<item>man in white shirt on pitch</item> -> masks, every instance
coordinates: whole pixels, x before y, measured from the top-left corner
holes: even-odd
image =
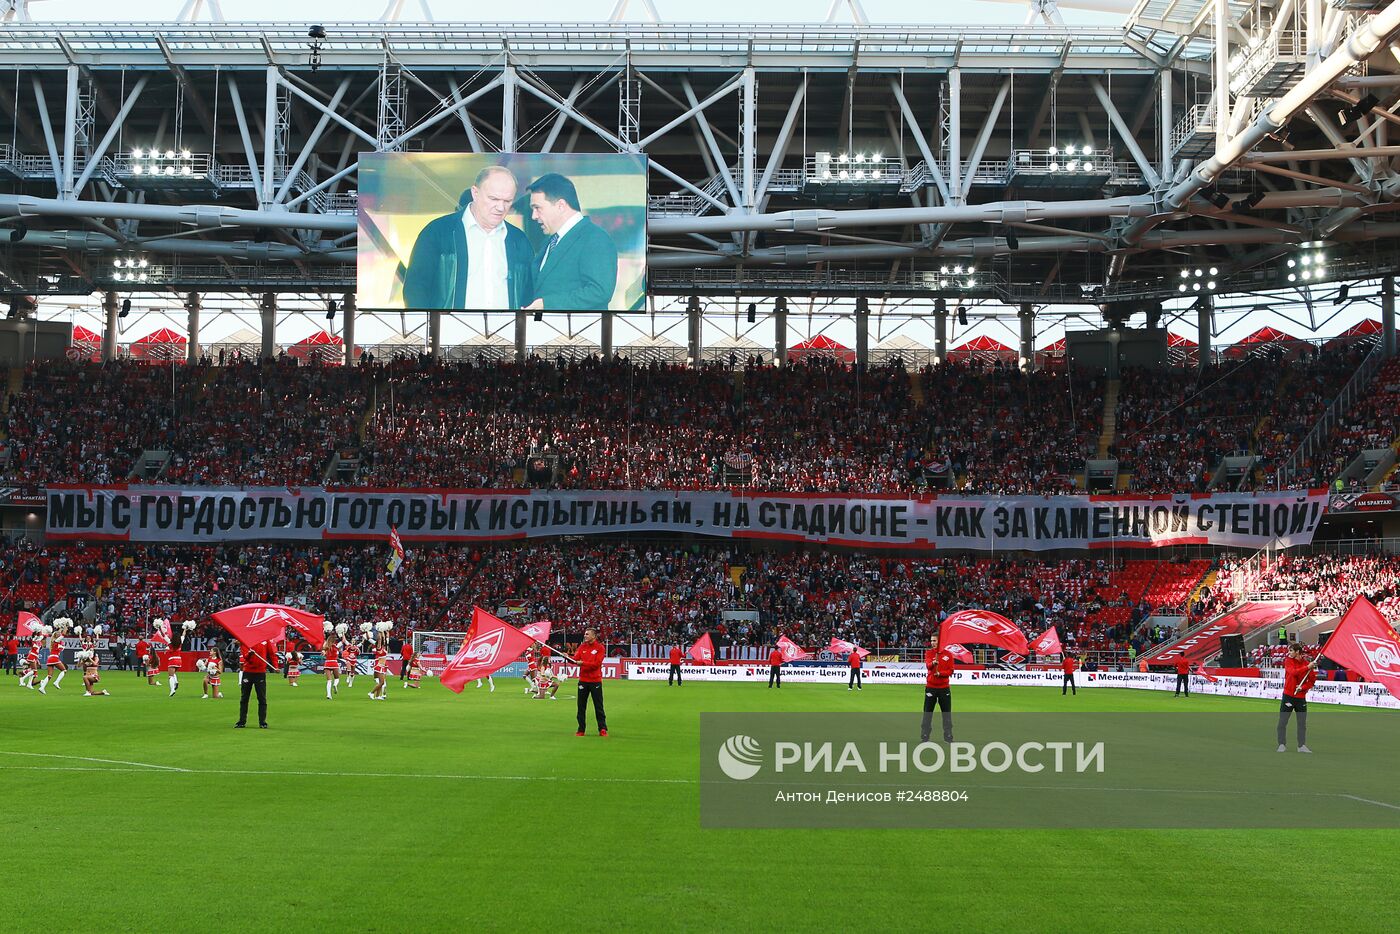
[[[496,165],[485,168],[478,174],[474,185],[461,195],[457,211],[432,220],[419,234],[404,274],[403,292],[405,308],[456,310],[512,310],[521,308],[533,296],[534,254],[524,233],[506,220],[513,208],[519,182],[505,166]]]

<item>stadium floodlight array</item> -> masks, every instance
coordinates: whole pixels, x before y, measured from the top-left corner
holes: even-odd
[[[1092,158],[1094,154],[1094,147],[1090,145],[1077,146],[1073,143],[1063,147],[1051,146],[1046,153],[1049,159],[1048,169],[1052,172],[1064,171],[1069,172],[1081,171],[1086,173],[1094,171],[1095,166]],[[1063,157],[1064,163],[1060,164]]]
[[[1302,281],[1322,280],[1324,274],[1323,265],[1326,257],[1321,250],[1307,250],[1295,258],[1288,258],[1287,263],[1287,281],[1291,283]]]
[[[938,274],[939,288],[964,288],[971,289],[976,287],[976,270],[974,266],[969,265],[965,267],[961,265],[945,266],[940,267]]]
[[[149,261],[144,257],[118,257],[114,263],[114,278],[120,282],[145,282],[150,281],[151,273]]]
[[[191,176],[193,172],[192,153],[186,149],[179,150],[135,147],[131,152],[130,166],[132,175],[168,176]]]
[[[1179,272],[1178,293],[1189,293],[1212,292],[1217,288],[1219,271],[1218,266],[1185,268]]]
[[[842,181],[846,182],[867,181],[878,181],[885,177],[886,169],[883,154],[879,152],[868,154],[863,152],[852,154],[840,152],[828,167],[821,168],[821,177],[823,181]]]

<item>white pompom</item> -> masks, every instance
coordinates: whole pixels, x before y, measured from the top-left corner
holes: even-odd
[[[345,636],[349,629],[349,625],[346,623],[341,623],[336,625],[335,630],[336,634],[342,637]]]
[[[183,629],[187,631],[191,631],[196,628],[197,624],[194,620],[185,620],[182,625]]]
[[[334,628],[333,624],[329,621],[325,621],[323,624],[323,629],[324,633],[329,634],[333,632]]]
[[[92,631],[95,636],[100,636],[104,630],[104,626],[98,625],[93,627]]]

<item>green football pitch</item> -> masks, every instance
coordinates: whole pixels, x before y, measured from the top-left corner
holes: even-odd
[[[109,672],[103,679],[115,696],[85,699],[75,678],[45,698],[0,680],[0,797],[5,805],[0,927],[10,930],[154,931],[687,930],[1112,930],[1116,931],[1394,929],[1400,900],[1390,876],[1397,844],[1390,831],[702,830],[698,821],[698,715],[704,711],[903,711],[919,709],[920,687],[880,685],[858,693],[827,685],[745,685],[609,682],[605,688],[611,736],[574,737],[572,681],[555,702],[527,699],[515,679],[453,696],[434,681],[413,692],[392,681],[386,703],[369,702],[367,676],[328,702],[319,676],[292,690],[279,678],[269,685],[271,730],[234,730],[237,684],[228,676],[225,700],[200,700],[198,676],[189,673],[175,698],[127,673]],[[959,711],[1064,710],[1059,692],[1042,688],[955,688]],[[1067,700],[1081,710],[1138,711],[1182,703],[1163,693],[1096,689]],[[1192,710],[1274,711],[1276,702],[1196,696]]]

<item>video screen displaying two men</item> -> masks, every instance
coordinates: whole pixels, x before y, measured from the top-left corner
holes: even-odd
[[[357,268],[357,291],[361,308],[461,311],[627,311],[643,308],[646,288],[646,157],[629,154],[574,154],[366,153],[360,157]]]

